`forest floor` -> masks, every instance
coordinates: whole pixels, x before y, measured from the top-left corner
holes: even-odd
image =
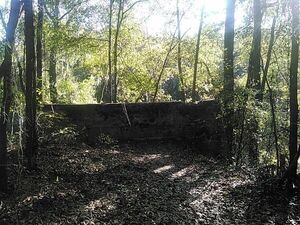
[[[204,156],[184,146],[173,143],[156,143],[122,144],[112,143],[96,147],[91,147],[83,143],[64,136],[60,138],[53,133],[52,138],[44,142],[40,149],[38,163],[40,169],[34,172],[11,170],[11,183],[15,183],[14,192],[1,201],[0,210],[0,225],[25,224],[74,224],[145,225],[156,224],[165,225],[188,224],[251,224],[255,225],[264,224],[300,224],[300,199],[299,195],[287,196],[284,192],[273,187],[272,183],[259,181],[256,177],[245,171],[236,170],[220,161]],[[10,161],[17,163],[16,153],[11,152]]]

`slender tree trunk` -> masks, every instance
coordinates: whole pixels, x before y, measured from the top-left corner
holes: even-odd
[[[10,110],[12,99],[12,54],[14,45],[15,37],[15,31],[18,23],[20,10],[20,0],[11,0],[9,20],[7,24],[6,31],[6,35],[5,54],[4,59],[0,67],[0,77],[3,77],[3,92],[1,109],[0,122],[0,192],[7,192],[7,179],[8,181],[7,172],[7,125],[8,117]]]
[[[226,135],[228,152],[232,157],[233,153],[233,132],[234,108],[234,35],[235,29],[234,25],[235,19],[235,0],[227,0],[226,20],[225,23],[224,47],[224,108],[225,116],[224,114],[225,122],[225,131]]]
[[[109,13],[109,28],[108,45],[108,74],[109,78],[108,83],[108,87],[110,102],[111,104],[113,101],[113,84],[112,67],[112,22],[113,6],[114,0],[110,0]]]
[[[268,50],[266,64],[263,73],[261,92],[262,96],[260,97],[263,97],[263,93],[265,89],[267,78],[269,68],[271,61],[273,48],[275,41],[275,30],[277,19],[278,14],[275,16],[274,16],[271,29],[271,33],[270,38]]]
[[[50,48],[49,63],[49,74],[50,92],[50,98],[52,103],[57,103],[58,98],[57,87],[56,89],[57,79],[57,74],[56,63],[57,65],[56,56],[56,49],[54,46]]]
[[[272,118],[273,133],[274,137],[275,144],[276,156],[276,161],[277,175],[279,175],[280,165],[280,151],[278,141],[277,123],[275,109],[275,103],[273,93],[273,91],[268,81],[267,76],[265,81],[267,85],[269,92],[269,99],[271,108]]]
[[[32,0],[24,1],[25,21],[25,34],[26,56],[26,94],[25,99],[26,103],[25,110],[25,130],[26,138],[25,153],[27,160],[27,167],[30,169],[36,169],[36,157],[38,144],[37,140],[36,119],[36,83],[35,60],[35,48],[34,43],[35,45],[34,36],[34,18],[33,11]]]
[[[175,39],[176,32],[175,32],[172,38],[172,40],[169,47],[168,51],[164,59],[164,61],[162,67],[162,68],[158,77],[157,81],[155,85],[155,89],[153,97],[153,102],[152,100],[153,104],[156,100],[157,94],[158,94],[159,86],[161,80],[169,59],[169,57],[171,53],[174,49],[176,47],[176,43],[174,43],[176,38]]]
[[[43,31],[43,27],[44,13],[43,8],[44,10],[44,0],[38,0],[38,12],[37,31],[36,49],[37,61],[37,91],[38,101],[41,102],[43,101],[42,88],[43,84],[42,81],[43,61],[43,51],[42,47]]]
[[[200,46],[200,42],[202,31],[204,20],[204,5],[201,10],[200,23],[197,36],[196,52],[195,54],[194,71],[193,78],[192,95],[192,102],[195,102],[196,100],[196,85],[198,69],[199,57]]]
[[[266,64],[267,65],[263,66],[263,61],[262,64],[263,74],[260,99],[262,102],[265,89],[266,84],[267,85],[269,93],[269,100],[271,108],[272,119],[273,133],[274,137],[276,154],[277,173],[279,176],[280,164],[280,151],[278,142],[277,121],[276,119],[275,104],[273,93],[273,91],[268,81],[268,73],[272,57],[273,45],[274,47],[275,39],[275,30],[278,14],[278,8],[277,11],[276,16],[274,16],[272,23],[271,31],[269,43],[267,55]]]
[[[124,0],[120,0],[119,5],[117,22],[116,31],[114,40],[114,44],[113,49],[114,47],[113,56],[113,66],[114,70],[113,75],[113,102],[116,103],[117,101],[117,88],[118,70],[118,43],[120,32],[124,14]]]
[[[297,89],[298,80],[297,75],[298,77],[299,50],[299,0],[292,0],[292,46],[291,53],[290,76],[290,126],[289,145],[289,149],[290,165],[297,154],[297,139],[298,125],[297,127],[298,119],[298,101],[297,97],[298,93]],[[291,172],[291,175],[289,179],[290,183],[296,177],[297,169],[297,163]]]
[[[50,98],[52,103],[57,103],[58,99],[57,84],[57,48],[56,44],[52,44],[54,45],[50,47],[49,64],[49,74],[50,94]],[[54,31],[58,31],[59,27],[59,12],[60,14],[59,5],[59,0],[55,0],[54,3],[55,3],[54,8],[54,13],[51,19],[52,19],[52,22]]]
[[[186,101],[186,97],[184,81],[182,67],[182,61],[181,46],[181,42],[182,38],[181,33],[181,26],[180,13],[179,4],[179,0],[177,0],[177,36],[177,42],[178,40],[177,49],[177,58],[178,70],[178,74],[180,81],[181,85],[182,97],[182,101],[184,102]]]

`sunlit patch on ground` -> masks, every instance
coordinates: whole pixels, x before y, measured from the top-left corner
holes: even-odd
[[[157,160],[162,158],[162,155],[160,154],[148,154],[150,155],[145,155],[133,157],[132,160],[139,163],[146,163],[153,160]]]
[[[154,170],[153,172],[156,173],[161,173],[169,170],[175,167],[173,166],[175,165],[168,165],[161,167]]]
[[[117,150],[113,149],[108,152],[111,154],[120,154],[121,152]]]
[[[183,169],[181,169],[181,170],[177,172],[172,174],[171,177],[171,179],[175,179],[180,178],[189,174],[195,171],[196,168],[195,165],[191,165]]]
[[[117,196],[114,195],[110,196],[108,195],[107,197],[103,197],[99,199],[88,202],[90,203],[84,208],[87,210],[91,212],[92,213],[96,211],[101,211],[101,213],[106,213],[115,209],[116,209],[117,206],[113,203],[116,201],[117,197]]]

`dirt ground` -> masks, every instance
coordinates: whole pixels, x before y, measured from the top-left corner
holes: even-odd
[[[184,145],[176,143],[103,144],[98,147],[91,147],[81,142],[70,139],[53,135],[53,140],[44,141],[39,154],[39,170],[31,173],[17,166],[10,166],[11,179],[10,183],[14,184],[14,192],[8,196],[2,196],[0,208],[0,225],[27,224],[72,224],[143,225],[158,224],[162,225],[191,224],[251,224],[255,225],[264,224],[300,224],[300,199],[297,194],[292,196],[285,195],[282,191],[274,188],[270,182],[259,181],[249,172],[237,170],[219,160],[206,157]],[[11,163],[17,164],[17,153],[11,152]]]

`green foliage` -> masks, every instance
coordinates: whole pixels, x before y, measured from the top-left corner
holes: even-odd
[[[103,101],[96,93],[97,89],[103,92],[107,100],[109,92],[104,84],[108,82],[108,35],[109,31],[108,22],[108,1],[60,0],[58,17],[53,19],[55,8],[55,0],[46,0],[46,5],[51,16],[46,13],[43,31],[44,43],[43,94],[44,102],[50,102],[49,89],[49,58],[50,50],[54,48],[56,55],[56,60],[58,99],[59,103],[74,104],[96,103],[96,97]],[[117,45],[118,51],[118,102],[152,102],[156,86],[173,39],[174,47],[168,58],[158,88],[157,101],[177,101],[181,99],[180,83],[178,77],[176,39],[172,36],[175,31],[173,22],[174,12],[170,9],[166,10],[172,18],[168,23],[165,32],[159,35],[152,35],[144,31],[141,21],[137,21],[136,16],[137,11],[131,9],[127,13],[123,21]],[[270,91],[266,88],[262,102],[255,101],[255,94],[245,88],[246,85],[253,30],[250,1],[238,1],[237,9],[243,11],[243,22],[237,20],[235,40],[235,102],[234,109],[236,117],[233,122],[236,126],[235,133],[236,151],[246,156],[246,147],[249,143],[248,137],[251,129],[250,121],[257,119],[258,127],[255,136],[259,142],[259,147],[261,154],[261,161],[273,164],[275,159],[275,151],[271,109],[270,104]],[[276,38],[272,53],[272,58],[269,70],[268,79],[273,94],[278,134],[278,143],[281,153],[287,155],[288,137],[288,112],[290,49],[291,26],[290,13],[286,0],[276,4],[269,4],[265,10],[262,28],[262,60],[265,64],[269,45],[271,23],[279,6],[278,22],[276,26]],[[213,23],[205,19],[200,44],[199,65],[196,84],[197,100],[218,99],[222,93],[223,71],[223,20],[218,23]],[[195,51],[196,43],[196,34],[188,34],[182,38],[182,61],[183,77],[186,94],[187,102],[191,101]],[[22,92],[16,62],[20,61],[24,71],[23,23],[19,23],[16,36],[16,47],[14,53],[13,77],[14,81],[14,111],[22,112],[24,105],[24,96]],[[114,43],[114,35],[116,31],[117,7],[117,0],[114,5],[112,34]],[[0,61],[4,55],[4,41],[0,40]],[[126,1],[126,10],[134,1]],[[2,99],[2,85],[0,91],[0,98]],[[66,16],[62,18],[65,12],[69,12]],[[188,9],[187,4],[182,7]],[[138,4],[147,4],[143,2]]]

